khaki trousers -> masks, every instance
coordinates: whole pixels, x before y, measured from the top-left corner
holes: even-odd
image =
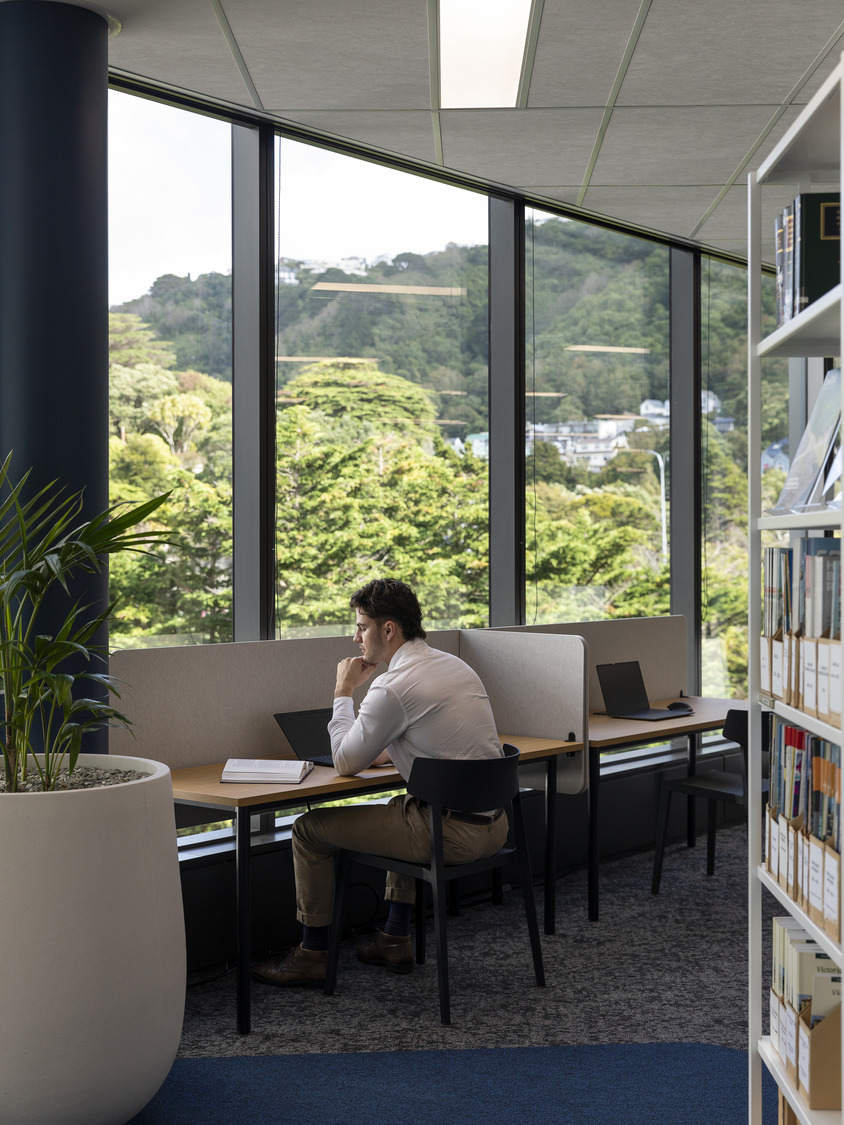
[[[315,809],[301,815],[295,822],[291,833],[297,902],[297,918],[307,926],[330,925],[333,906],[335,877],[334,854],[341,849],[369,852],[413,862],[427,862],[430,857],[429,809],[420,807],[414,798],[401,794],[388,803]],[[505,843],[508,831],[507,817],[503,812],[488,824],[468,824],[446,815],[443,820],[444,859],[447,864],[467,862],[494,854]],[[385,897],[388,901],[415,902],[415,880],[388,872]]]

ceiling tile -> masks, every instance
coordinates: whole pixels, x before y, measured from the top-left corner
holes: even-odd
[[[169,0],[120,0],[119,15],[124,25],[119,34],[108,40],[109,65],[122,71],[187,91],[254,108],[253,100],[241,75],[211,6],[206,0],[179,0],[178,5]]]
[[[538,199],[538,206],[541,206],[541,200],[547,200],[551,203],[556,202],[572,205],[576,203],[582,185],[548,185],[516,184],[515,187],[532,197]]]
[[[621,88],[617,105],[715,105],[781,102],[827,44],[830,34],[841,23],[844,13],[840,0],[815,0],[797,5],[791,0],[685,0],[653,0]]]
[[[321,0],[284,0],[224,0],[224,7],[240,49],[266,109],[283,115],[289,108],[387,110],[430,109],[427,9],[419,0]]]
[[[674,187],[669,193],[663,188],[653,186],[623,187],[589,187],[583,201],[583,207],[589,211],[608,216],[663,234],[672,233],[680,237],[689,238],[691,232],[717,196],[720,189],[719,184],[698,186]]]
[[[569,0],[564,4],[545,1],[528,100],[529,108],[583,106],[605,106],[640,7],[640,0],[619,0],[611,5],[595,4],[593,0]]]
[[[582,181],[603,115],[601,108],[576,108],[568,110],[463,110],[441,111],[444,165],[506,185],[532,182],[569,184]]]
[[[655,185],[670,186],[725,183],[746,156],[749,146],[770,119],[777,106],[729,106],[618,108],[613,111],[591,179],[593,186]]]
[[[436,160],[436,154],[431,112],[420,111],[388,112],[295,110],[286,114],[286,120],[329,134],[433,164]]]

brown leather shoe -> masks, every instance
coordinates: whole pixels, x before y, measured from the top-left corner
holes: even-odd
[[[263,982],[277,986],[306,985],[317,985],[325,982],[328,952],[303,949],[300,943],[282,959],[277,957],[253,964],[252,975]]]
[[[413,971],[413,954],[410,936],[396,937],[379,932],[372,943],[359,947],[357,951],[357,958],[368,965],[381,966],[394,973],[405,974]]]

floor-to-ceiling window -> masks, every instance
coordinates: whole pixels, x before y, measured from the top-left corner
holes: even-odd
[[[703,256],[701,266],[702,481],[701,648],[702,693],[719,697],[743,697],[747,687],[747,269]],[[766,393],[763,441],[766,449],[763,480],[772,504],[784,479],[783,466],[787,465],[788,409],[786,360],[766,360]],[[763,315],[769,322],[768,332],[774,328],[774,278],[763,278]]]
[[[231,127],[223,121],[111,90],[109,97],[110,365],[110,492],[112,502],[137,501],[168,491],[171,495],[157,516],[171,531],[171,544],[155,556],[123,553],[111,561],[110,594],[119,601],[109,631],[113,647],[201,643],[230,640],[232,636],[231,349]]]
[[[669,327],[668,249],[663,245],[532,209],[526,214],[526,618],[528,623],[653,615],[669,612],[670,484],[669,441]]]
[[[277,139],[276,336],[277,444],[275,611],[278,636],[336,633],[349,629],[349,594],[372,577],[393,575],[417,590],[428,626],[481,626],[488,622],[489,572],[488,468],[488,265],[486,196],[292,140]]]

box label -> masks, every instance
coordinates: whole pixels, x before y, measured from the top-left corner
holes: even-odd
[[[838,922],[839,904],[839,857],[833,852],[827,851],[825,855],[824,872],[824,918],[834,924]]]
[[[808,1032],[805,1026],[801,1024],[799,1034],[798,1069],[798,1078],[800,1087],[805,1090],[808,1096],[809,1090],[809,1078],[810,1040]]]
[[[823,891],[824,885],[824,857],[823,846],[813,838],[810,840],[809,867],[809,904],[822,914],[824,899]]]

